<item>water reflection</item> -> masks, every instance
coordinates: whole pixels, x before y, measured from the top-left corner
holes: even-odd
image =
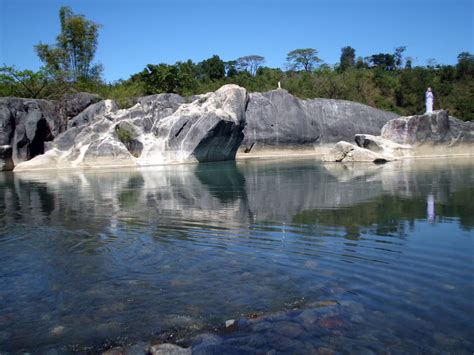
[[[218,226],[246,223],[262,223],[274,221],[289,223],[307,221],[301,218],[301,214],[320,213],[326,214],[323,219],[328,219],[332,209],[345,208],[348,213],[353,209],[375,208],[387,198],[401,205],[418,204],[426,198],[428,219],[434,219],[434,200],[438,201],[440,217],[454,217],[460,215],[462,225],[469,229],[474,225],[471,211],[456,210],[456,206],[445,206],[451,197],[463,204],[472,193],[473,172],[469,164],[462,159],[450,161],[412,161],[396,162],[383,166],[376,165],[310,164],[306,161],[284,163],[278,162],[258,162],[188,165],[129,171],[77,171],[69,173],[39,173],[1,174],[0,204],[5,222],[19,221],[35,223],[76,224],[94,219],[94,232],[116,229],[118,223],[149,222],[159,213],[173,219],[194,220],[198,223],[211,223]],[[418,212],[414,214],[409,211],[405,217],[421,218]],[[369,219],[375,212],[360,213],[364,215]],[[399,206],[403,211],[410,206]]]
[[[394,162],[383,166],[360,164],[322,164],[313,160],[286,162],[271,161],[186,165],[130,170],[0,174],[0,352],[56,348],[79,349],[114,339],[137,341],[170,329],[187,329],[190,333],[203,332],[228,319],[255,312],[272,312],[322,301],[342,305],[344,321],[324,314],[330,320],[317,322],[319,330],[307,330],[306,338],[333,324],[353,324],[345,336],[354,339],[375,329],[391,328],[390,342],[404,342],[415,334],[427,345],[435,329],[443,337],[461,339],[449,350],[466,349],[469,329],[473,328],[470,309],[473,291],[472,232],[474,225],[474,170],[472,161],[450,160]],[[384,335],[378,334],[377,341],[386,346]],[[411,349],[431,349],[415,343]]]
[[[430,193],[427,198],[427,218],[429,222],[434,223],[435,215],[435,209],[434,198],[433,194]]]

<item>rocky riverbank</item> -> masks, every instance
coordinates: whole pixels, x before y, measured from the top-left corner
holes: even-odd
[[[337,300],[333,298],[307,303],[303,299],[287,305],[287,310],[265,314],[258,312],[247,314],[237,319],[230,319],[216,327],[193,331],[191,322],[188,326],[180,329],[172,329],[155,335],[148,341],[132,342],[126,339],[111,341],[87,350],[105,355],[133,355],[148,354],[153,355],[234,354],[285,353],[312,354],[365,353],[393,352],[398,353],[415,353],[419,351],[421,343],[424,351],[431,352],[444,351],[458,353],[468,352],[470,343],[456,339],[451,339],[447,334],[436,332],[427,337],[423,336],[419,342],[407,341],[402,334],[397,333],[390,329],[372,329],[371,322],[385,317],[381,312],[367,308],[364,304],[344,299]],[[62,351],[51,349],[50,353],[57,353]],[[426,325],[418,319],[422,329]],[[343,290],[333,289],[336,294]],[[417,321],[414,316],[410,321]]]
[[[264,93],[250,93],[236,85],[226,85],[215,92],[187,98],[172,94],[159,94],[138,99],[135,106],[120,111],[115,102],[84,93],[67,96],[60,102],[14,98],[0,98],[0,166],[0,170],[17,170],[123,167],[145,166],[191,162],[204,162],[252,158],[274,158],[284,156],[322,156],[325,161],[388,161],[405,157],[414,157],[426,155],[473,154],[474,128],[472,122],[462,122],[442,110],[431,114],[403,117],[354,102],[323,99],[301,100],[280,89]]]

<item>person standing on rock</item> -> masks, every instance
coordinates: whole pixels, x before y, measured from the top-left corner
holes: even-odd
[[[434,96],[432,92],[431,87],[428,87],[426,92],[425,93],[425,97],[426,113],[431,113],[433,112]]]

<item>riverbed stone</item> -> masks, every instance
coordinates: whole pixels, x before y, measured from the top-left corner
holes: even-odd
[[[57,325],[59,326],[55,326],[51,331],[51,334],[54,336],[58,336],[62,335],[65,329],[65,327],[61,325]]]
[[[272,332],[274,332],[283,336],[290,338],[296,338],[303,334],[304,330],[300,325],[294,322],[284,321],[282,322],[278,322],[272,325]]]
[[[153,355],[188,355],[192,354],[192,350],[189,348],[184,348],[177,345],[168,343],[163,343],[165,344],[160,344],[151,346],[149,349],[149,353]]]

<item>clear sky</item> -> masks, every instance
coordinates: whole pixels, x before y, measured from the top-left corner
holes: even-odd
[[[431,58],[442,64],[455,64],[459,52],[468,51],[474,54],[474,0],[246,0],[22,0],[0,0],[0,64],[14,65],[19,69],[37,69],[42,65],[32,47],[39,42],[53,44],[59,31],[58,9],[62,5],[69,5],[73,10],[102,25],[96,60],[104,65],[106,80],[113,81],[121,78],[125,79],[144,68],[147,63],[170,63],[190,59],[197,62],[217,54],[224,60],[231,60],[241,56],[255,54],[265,56],[267,66],[283,68],[288,51],[298,48],[316,48],[321,58],[328,64],[338,63],[341,48],[348,45],[356,49],[356,55],[362,57],[381,52],[393,52],[394,48],[403,45],[407,46],[406,55],[413,57],[415,65],[426,65],[427,60]]]

